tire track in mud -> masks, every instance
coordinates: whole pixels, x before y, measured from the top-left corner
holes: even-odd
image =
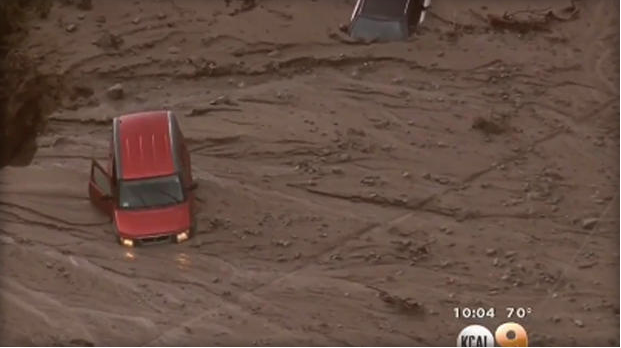
[[[222,77],[233,78],[243,76],[253,77],[267,75],[272,76],[282,74],[291,75],[292,72],[305,72],[310,69],[323,68],[338,68],[358,66],[365,63],[394,63],[405,66],[410,70],[417,70],[434,73],[441,73],[472,72],[502,63],[501,59],[495,59],[488,62],[467,68],[455,69],[424,66],[414,61],[392,56],[329,56],[323,57],[303,56],[295,57],[269,62],[254,68],[248,68],[235,63],[230,63],[221,65],[216,62],[207,62],[201,67],[195,67],[194,71],[188,73],[184,72],[177,73],[168,71],[153,73],[136,73],[136,68],[150,66],[155,62],[143,62],[110,70],[97,72],[101,77],[112,76],[116,78],[136,79],[138,80],[168,77],[174,79],[191,80],[206,77]],[[129,74],[122,74],[125,72],[132,72]]]
[[[73,227],[67,227],[55,224],[29,219],[24,218],[18,214],[9,211],[1,210],[0,209],[0,213],[6,214],[15,218],[17,220],[4,219],[6,218],[0,218],[0,221],[11,223],[16,223],[24,225],[29,225],[45,227],[49,228],[49,229],[61,232],[78,232],[81,234],[76,234],[72,233],[71,236],[81,239],[88,240],[96,240],[99,238],[91,238],[85,237],[90,234],[87,231]]]
[[[605,32],[598,31],[594,27],[590,32],[592,40],[590,40],[591,45],[589,45],[588,53],[591,58],[589,61],[594,61],[593,67],[588,67],[594,72],[598,79],[606,88],[609,94],[619,96],[618,83],[613,84],[608,78],[609,74],[603,72],[602,66],[606,59],[612,59],[613,61],[618,58],[613,54],[613,50],[609,46],[611,45],[603,45],[610,35],[616,36],[618,40],[618,31],[614,30]],[[601,1],[597,3],[596,13],[600,15],[603,14],[606,10],[603,5],[605,2]],[[605,49],[598,49],[603,46]],[[593,59],[594,56],[598,58]]]
[[[270,286],[280,280],[299,272],[312,265],[320,258],[324,256],[340,246],[347,241],[362,235],[368,231],[378,227],[378,224],[372,224],[342,238],[331,246],[307,258],[307,262],[290,271],[272,278],[263,284],[257,286],[245,291],[238,295],[239,298],[252,295],[257,291]],[[204,319],[213,313],[216,309],[199,314],[201,315],[190,318],[165,331],[144,345],[150,345],[157,344],[158,341],[167,335],[173,333],[183,327],[191,325]],[[221,299],[237,307],[244,312],[249,312],[243,305],[227,297],[220,296]],[[398,222],[405,218],[409,217],[409,213],[391,221]],[[292,332],[294,331],[279,324],[275,324],[281,329],[287,331]],[[249,311],[255,316],[261,316],[260,314]],[[274,324],[270,319],[266,319],[270,323]]]
[[[313,258],[314,260],[289,273],[277,277],[265,284],[257,287],[246,293],[242,293],[239,297],[246,295],[252,295],[254,291],[256,291],[275,283],[279,280],[293,275],[313,265],[316,260],[322,256],[341,246],[349,240],[358,238],[366,233],[364,229],[363,231],[352,236],[340,243],[336,243],[335,246],[320,253]],[[161,335],[150,341],[150,344],[157,343],[157,341],[161,339],[171,332],[173,333],[185,325],[187,325],[205,318],[211,312],[207,312],[191,319],[170,330],[165,332]],[[190,285],[200,287],[203,291],[208,291],[204,283],[198,283],[182,281],[173,281],[173,283],[181,285]],[[243,304],[227,298],[225,301],[236,306],[242,311],[256,316],[257,314],[247,310],[244,308]],[[107,268],[102,266],[98,266],[107,271],[122,275],[126,277],[132,277],[112,268]],[[480,173],[473,175],[471,180],[473,180],[487,172],[488,172],[494,169],[493,167],[485,169]],[[400,219],[406,219],[410,217],[412,213],[409,213],[387,223],[388,224]],[[162,282],[162,279],[152,279],[143,277],[140,279]],[[346,344],[346,342],[341,342],[335,339],[331,338],[331,340],[340,344]],[[267,321],[282,329],[284,328],[267,319]],[[504,161],[509,161],[513,160],[515,156],[514,156]],[[213,292],[214,295],[221,296],[217,293]],[[406,336],[408,334],[400,333]]]
[[[40,212],[35,209],[29,208],[15,203],[5,202],[0,201],[0,206],[6,206],[11,208],[15,208],[32,214],[38,216],[57,222],[62,223],[69,226],[82,226],[84,227],[101,226],[105,225],[110,223],[109,222],[87,223],[81,223],[68,221],[64,219]],[[3,212],[8,213],[8,210]]]
[[[314,257],[316,259],[341,246],[348,241],[357,238],[359,238],[374,227],[369,228],[371,229],[364,229],[359,233],[347,237],[337,243],[335,243],[333,247]],[[253,289],[249,293],[253,292],[266,287],[278,281],[279,280],[292,275],[308,267],[313,264],[313,260],[288,273],[274,279],[266,284]],[[528,147],[533,148],[537,145],[553,139],[559,135],[565,133],[564,131],[555,131],[535,141]],[[467,183],[475,180],[485,174],[495,169],[493,166],[482,170],[469,176],[463,183]],[[448,189],[441,193],[433,195],[422,201],[419,207],[422,207],[435,198],[456,189]],[[522,152],[500,161],[502,163],[506,163],[524,156],[526,152]],[[396,219],[390,221],[386,224],[394,223],[410,217],[413,213],[410,212]],[[489,214],[485,215],[481,215],[480,217],[499,217],[504,215],[496,215]],[[593,115],[605,107],[600,106],[593,111]],[[516,215],[510,217],[525,218],[532,218],[532,216],[520,216]],[[190,320],[200,320],[201,316],[198,319],[194,318]],[[340,199],[344,197],[336,197]]]
[[[169,280],[171,279],[164,280],[156,278],[147,277],[141,276],[140,279],[142,279],[160,283],[169,283],[171,282],[178,285],[191,286],[195,286],[200,288],[204,291],[206,291],[222,299],[229,300],[228,298],[224,297],[220,294],[211,290],[204,284],[200,282],[177,280]],[[93,264],[105,271],[125,277],[129,279],[134,277],[130,274],[123,272],[111,267],[100,265],[91,261],[89,262]],[[240,310],[247,312],[249,314],[255,315],[257,314],[246,311],[243,306],[232,300],[228,303],[238,305]],[[251,294],[263,286],[259,286],[250,291],[243,294],[242,296],[246,294]],[[53,225],[55,226],[48,226],[57,229],[61,229],[60,226]],[[323,253],[321,253],[313,258],[319,258]],[[275,281],[285,276],[282,276],[272,280]],[[333,338],[330,339],[338,343],[340,342]],[[267,286],[272,283],[269,282],[264,285]],[[284,195],[290,199],[292,196]],[[30,212],[32,209],[25,208]],[[61,219],[61,221],[72,224]],[[152,341],[153,342],[157,342],[157,339]],[[325,253],[330,251],[326,250]],[[44,213],[43,215],[47,217]]]
[[[48,293],[28,288],[28,287],[16,281],[9,279],[5,279],[3,282],[3,286],[7,286],[9,289],[14,288],[20,295],[20,297],[24,295],[28,296],[37,301],[38,305],[45,304],[43,305],[59,308],[66,309],[75,314],[90,314],[98,316],[103,316],[112,319],[122,319],[134,321],[148,328],[155,328],[154,322],[144,317],[119,314],[87,308],[71,306],[56,299]],[[71,323],[80,323],[81,321],[77,320],[77,315]],[[57,322],[58,318],[50,323]],[[89,331],[84,329],[83,331],[87,333]],[[53,327],[57,325],[49,325]]]
[[[478,218],[506,217],[509,218],[528,219],[539,218],[528,214],[483,214],[472,212],[466,213],[466,216],[457,216],[453,214],[445,212],[436,208],[424,208],[432,201],[445,195],[450,192],[454,192],[459,191],[459,187],[468,184],[493,171],[500,165],[509,163],[524,157],[528,153],[532,153],[536,146],[552,140],[558,136],[567,132],[564,130],[555,130],[525,146],[526,150],[522,150],[511,156],[500,159],[497,163],[467,176],[456,185],[429,196],[412,205],[404,203],[399,200],[394,201],[384,197],[374,198],[348,194],[341,194],[334,192],[328,192],[306,186],[308,185],[290,184],[286,185],[304,190],[309,193],[316,194],[327,197],[345,200],[353,203],[360,202],[379,206],[438,214],[457,219],[461,221]],[[604,106],[599,106],[588,116],[591,117],[604,109],[608,103],[604,103]]]

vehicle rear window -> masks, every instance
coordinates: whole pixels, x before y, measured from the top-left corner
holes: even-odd
[[[360,14],[365,17],[376,18],[396,19],[400,19],[404,17],[405,13],[404,13],[408,0],[367,0],[362,7]]]
[[[354,22],[351,28],[351,36],[358,39],[371,40],[399,40],[406,39],[408,35],[407,29],[403,22],[399,21],[394,21],[374,19],[362,17],[358,17]]]

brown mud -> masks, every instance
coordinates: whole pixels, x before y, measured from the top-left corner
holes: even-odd
[[[366,44],[349,40],[341,29],[351,13],[353,1],[259,0],[255,1],[139,0],[58,0],[48,9],[28,9],[21,40],[13,40],[8,61],[21,63],[8,70],[8,88],[3,90],[3,131],[10,130],[9,147],[2,146],[4,159],[18,155],[13,164],[0,169],[0,344],[9,345],[452,345],[465,324],[481,323],[491,328],[507,320],[506,306],[532,309],[525,319],[515,319],[527,328],[532,345],[619,345],[619,4],[613,1],[517,0],[436,1],[418,33],[406,42]],[[128,249],[115,245],[109,220],[90,205],[86,191],[91,159],[106,160],[112,117],[135,111],[168,108],[177,114],[192,153],[194,175],[199,183],[199,234],[187,243]],[[495,307],[495,319],[470,320],[454,318],[454,308]]]

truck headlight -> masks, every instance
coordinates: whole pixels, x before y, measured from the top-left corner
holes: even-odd
[[[133,247],[134,245],[133,240],[121,237],[120,238],[122,245],[126,246],[127,247]]]
[[[181,232],[176,235],[176,239],[177,243],[180,243],[188,239],[189,237],[189,230],[186,230]]]

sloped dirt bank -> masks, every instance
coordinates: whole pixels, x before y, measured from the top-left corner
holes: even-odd
[[[14,49],[14,45],[28,34],[23,24],[32,16],[47,17],[52,2],[48,0],[16,0],[0,2],[0,83],[3,87],[0,91],[0,123],[2,131],[0,139],[0,167],[9,164],[22,165],[30,163],[36,149],[35,135],[44,125],[45,116],[53,110],[57,104],[59,92],[60,80],[57,76],[46,76],[37,71],[36,64],[27,57]]]

